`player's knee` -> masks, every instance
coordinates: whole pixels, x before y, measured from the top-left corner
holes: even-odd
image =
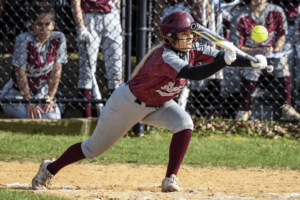
[[[95,158],[98,156],[97,151],[94,150],[96,149],[91,148],[89,144],[89,139],[87,140],[83,142],[82,141],[81,149],[82,147],[82,151],[86,158],[94,159]]]
[[[173,131],[172,129],[172,132],[176,133],[181,131],[187,129],[193,130],[194,126],[193,122],[190,116],[189,115],[187,116],[182,120],[181,119],[181,123],[179,123],[176,127],[175,126]]]

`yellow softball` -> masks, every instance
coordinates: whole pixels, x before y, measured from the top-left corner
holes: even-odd
[[[265,27],[261,25],[258,25],[254,27],[251,32],[251,38],[255,41],[259,43],[263,42],[267,39],[268,35],[268,31]]]

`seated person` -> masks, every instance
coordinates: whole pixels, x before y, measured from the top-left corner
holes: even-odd
[[[30,104],[3,104],[2,108],[7,115],[11,118],[54,119],[60,119],[61,115],[57,105],[54,103],[53,99],[57,91],[61,75],[62,64],[67,62],[66,45],[66,40],[63,34],[60,32],[53,31],[55,24],[55,13],[51,8],[39,7],[32,14],[32,30],[29,31],[18,36],[16,40],[13,55],[12,64],[14,71],[12,77],[4,87],[1,94],[0,98],[15,99],[21,99],[23,98],[30,99],[34,98],[39,99],[47,98],[50,102],[38,105]]]
[[[267,0],[244,0],[246,5],[237,10],[236,10],[231,22],[231,33],[229,39],[243,51],[251,55],[258,54],[269,55],[277,52],[281,52],[285,43],[285,36],[287,29],[287,24],[286,17],[282,8],[272,4],[267,3]],[[287,56],[284,56],[280,59],[273,60],[270,64],[274,65],[274,70],[272,74],[275,78],[273,84],[275,88],[274,93],[270,96],[274,97],[278,94],[279,98],[274,99],[278,105],[282,106],[282,116],[286,119],[295,119],[300,120],[300,116],[291,105],[291,82],[289,69],[287,61]],[[260,76],[263,71],[259,69],[245,68],[241,82],[241,99],[240,103],[242,108],[239,111],[236,117],[237,120],[248,120],[251,114],[250,105],[251,95],[256,87]],[[258,25],[261,25],[266,27],[269,33],[268,39],[261,43],[255,42],[250,35],[253,28]]]

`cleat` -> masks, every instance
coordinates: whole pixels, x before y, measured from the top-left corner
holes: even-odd
[[[236,120],[243,121],[247,121],[250,117],[252,112],[250,111],[252,110],[247,111],[243,111],[242,110],[238,111],[238,112],[236,116]]]
[[[51,184],[51,180],[54,176],[47,170],[47,166],[54,161],[46,160],[44,161],[43,161],[36,176],[33,178],[32,183],[32,188],[35,190],[47,189]]]
[[[283,119],[288,120],[300,120],[300,115],[292,106],[288,104],[284,104],[282,108],[282,115]]]
[[[171,178],[167,177],[164,180],[163,178],[162,184],[162,188],[161,192],[174,192],[181,191],[182,189],[181,185],[179,184],[178,179],[176,175],[173,174],[169,177]]]

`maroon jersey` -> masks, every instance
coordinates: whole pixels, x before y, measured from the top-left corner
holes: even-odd
[[[265,3],[265,10],[261,13],[260,17],[255,16],[255,14],[250,10],[248,6],[244,6],[234,13],[238,14],[233,17],[233,19],[231,26],[230,35],[230,39],[235,45],[239,45],[251,47],[257,47],[262,46],[273,45],[276,37],[279,37],[286,34],[287,28],[287,24],[286,17],[282,8],[278,6],[271,4]],[[258,25],[262,25],[266,27],[269,33],[267,40],[262,43],[258,43],[254,41],[251,37],[251,32],[253,28]]]
[[[213,61],[219,51],[208,46],[201,46],[196,50],[192,50],[185,54],[183,58],[180,58],[179,55],[172,50],[168,48],[163,47],[156,50],[152,56],[148,58],[144,65],[138,74],[131,80],[129,85],[132,92],[139,100],[147,104],[152,105],[159,105],[171,100],[179,94],[182,90],[186,83],[186,79],[177,78],[178,74],[183,67],[189,64],[194,66],[196,62],[209,63]]]
[[[100,12],[101,13],[109,13],[111,11],[112,7],[113,4],[115,0],[81,0],[81,7],[84,13]]]
[[[67,63],[66,40],[63,34],[59,32],[53,31],[52,34],[43,46],[40,46],[37,42],[36,37],[31,31],[22,34],[17,37],[14,49],[13,56],[12,65],[18,67],[26,68],[26,74],[30,90],[35,91],[40,89],[47,84],[50,78],[50,74],[53,68],[54,64],[58,64]],[[12,78],[16,84],[16,75],[14,74]]]

